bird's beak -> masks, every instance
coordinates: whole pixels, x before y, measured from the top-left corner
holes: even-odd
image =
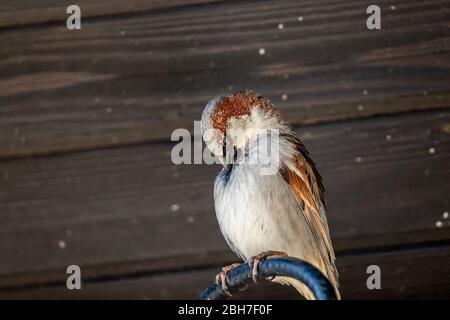
[[[218,158],[220,162],[224,168],[227,168],[228,166],[226,163],[226,158],[223,156],[218,156]]]

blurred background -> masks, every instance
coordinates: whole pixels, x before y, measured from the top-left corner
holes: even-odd
[[[335,248],[343,299],[450,298],[450,66],[450,2],[442,0],[354,1],[322,0],[288,1],[156,0],[78,0],[81,11],[81,30],[66,29],[68,0],[1,0],[0,11],[0,298],[45,298],[194,299],[212,281],[222,265],[238,261],[220,234],[213,207],[213,181],[220,167],[203,165],[173,165],[170,156],[174,144],[169,138],[175,128],[192,129],[208,99],[229,89],[253,89],[272,100],[296,129],[318,165],[327,189],[328,217]],[[268,283],[252,287],[235,298],[298,298],[295,290]],[[79,264],[82,274],[82,290],[66,289],[66,267]],[[373,3],[381,7],[381,30],[366,29],[366,8]],[[367,290],[367,266],[378,265],[381,269],[381,290]]]

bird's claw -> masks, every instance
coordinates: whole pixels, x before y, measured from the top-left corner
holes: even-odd
[[[229,290],[226,279],[228,273],[240,265],[239,263],[234,263],[234,264],[227,266],[223,267],[221,272],[216,275],[216,283],[222,287],[222,289],[226,295],[231,296],[233,296],[232,295]]]
[[[231,294],[228,289],[228,286],[226,282],[226,276],[225,272],[221,271],[220,273],[216,275],[216,283],[219,285],[221,285],[223,291],[226,295],[231,296]]]
[[[263,260],[271,256],[288,256],[288,254],[282,251],[266,251],[250,258],[249,261],[249,266],[252,267],[252,278],[254,282],[254,283],[258,283],[257,276],[258,278],[258,266],[261,260]],[[272,277],[268,280],[272,280],[276,277]]]

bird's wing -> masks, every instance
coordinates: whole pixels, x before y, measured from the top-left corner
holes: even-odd
[[[293,135],[287,137],[289,141],[295,145],[297,152],[294,158],[282,168],[281,173],[284,179],[288,184],[299,204],[301,211],[304,216],[313,235],[314,241],[327,269],[327,274],[330,281],[334,284],[337,290],[338,282],[337,283],[338,274],[335,265],[335,257],[329,233],[325,210],[324,187],[319,173],[307,150],[301,141]]]

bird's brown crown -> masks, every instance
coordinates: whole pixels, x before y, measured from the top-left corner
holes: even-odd
[[[225,96],[218,101],[211,116],[212,123],[212,127],[224,133],[229,119],[233,117],[238,117],[251,114],[253,108],[258,107],[265,111],[274,112],[275,110],[272,103],[267,99],[254,92],[247,90],[243,90]]]

